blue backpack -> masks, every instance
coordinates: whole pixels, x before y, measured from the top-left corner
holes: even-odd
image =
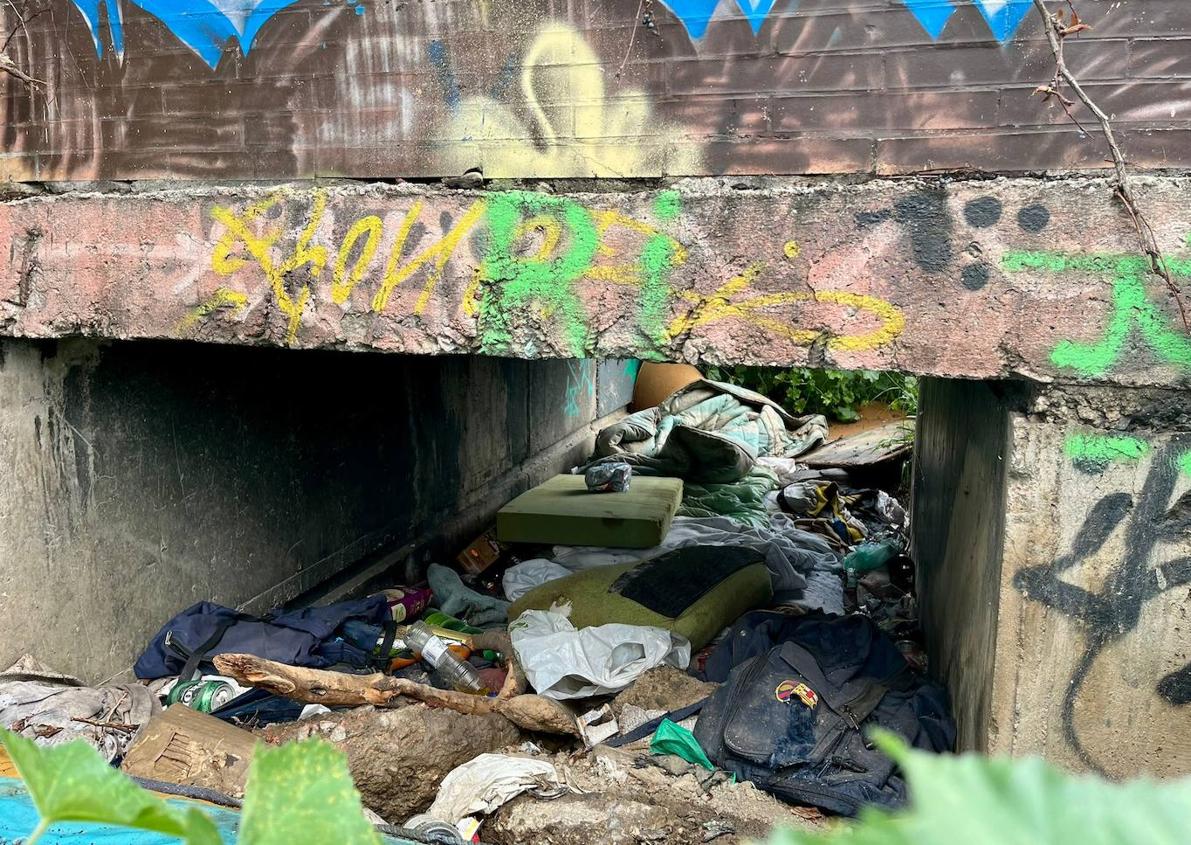
[[[361,668],[369,667],[373,658],[369,651],[345,641],[337,632],[348,620],[358,620],[384,629],[393,627],[387,601],[382,594],[362,599],[257,618],[210,602],[199,602],[175,616],[161,628],[134,666],[135,676],[147,680],[176,676],[189,680],[199,671],[214,671],[209,660],[217,654],[243,653],[295,666],[323,668],[338,664]]]
[[[889,638],[866,616],[831,617],[818,614],[792,616],[760,610],[743,616],[705,665],[704,679],[725,682],[705,703],[693,733],[711,760],[722,768],[789,802],[815,806],[832,813],[854,816],[862,806],[897,807],[906,800],[906,785],[894,762],[870,742],[865,731],[876,726],[900,735],[912,746],[937,752],[951,751],[957,735],[944,688],[914,672]]]

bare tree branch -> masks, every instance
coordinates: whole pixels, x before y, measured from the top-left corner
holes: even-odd
[[[30,85],[45,87],[44,82],[29,75],[13,62],[6,52],[0,52],[0,72],[6,73]]]
[[[1191,323],[1179,289],[1172,278],[1151,226],[1138,205],[1127,163],[1118,143],[1109,117],[1086,92],[1066,65],[1064,55],[1064,42],[1066,38],[1091,29],[1088,25],[1081,22],[1070,0],[1064,0],[1071,12],[1070,21],[1065,20],[1062,10],[1053,14],[1047,10],[1042,0],[1033,0],[1034,5],[1044,20],[1046,35],[1055,60],[1055,73],[1049,84],[1037,87],[1036,92],[1042,94],[1044,101],[1055,98],[1075,125],[1085,131],[1070,109],[1076,103],[1062,94],[1062,86],[1066,83],[1077,99],[1094,115],[1110,151],[1115,172],[1114,193],[1130,216],[1151,271],[1162,279],[1176,302],[1185,331],[1191,332]]]

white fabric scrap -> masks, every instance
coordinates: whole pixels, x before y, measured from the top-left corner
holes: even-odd
[[[690,664],[691,643],[683,636],[661,628],[614,623],[578,629],[569,621],[570,605],[552,607],[550,611],[528,610],[509,626],[511,641],[519,663],[530,683],[539,695],[557,700],[584,698],[612,693],[629,685],[647,670],[666,662],[682,670]]]
[[[480,813],[489,814],[522,793],[531,790],[556,790],[562,787],[553,764],[542,760],[489,753],[485,753],[451,771],[441,783],[437,797],[427,813],[434,818],[456,824],[466,817]]]
[[[570,570],[551,560],[538,558],[519,563],[507,569],[503,576],[502,584],[505,595],[510,602],[514,602],[527,593],[541,585],[571,575]]]

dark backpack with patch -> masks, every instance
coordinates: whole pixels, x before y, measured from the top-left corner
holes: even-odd
[[[951,750],[956,736],[944,689],[913,672],[893,642],[867,617],[790,616],[771,612],[753,612],[740,619],[723,645],[711,656],[704,674],[710,680],[727,680],[703,707],[694,732],[712,762],[784,800],[853,816],[866,804],[894,809],[905,801],[905,785],[892,760],[871,744],[865,731],[876,726],[900,735],[915,747],[940,752]]]

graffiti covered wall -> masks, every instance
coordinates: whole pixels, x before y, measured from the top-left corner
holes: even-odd
[[[868,172],[885,174],[938,169],[1025,170],[1103,166],[1102,150],[1031,93],[1052,66],[1039,23],[1027,0],[665,0],[565,3],[560,0],[334,0],[18,0],[1,11],[11,59],[46,85],[42,88],[0,75],[4,144],[0,174],[14,179],[237,178],[448,176],[479,167],[488,177],[566,177]],[[1140,166],[1176,167],[1191,164],[1191,72],[1179,40],[1191,31],[1191,6],[1181,0],[1124,0],[1080,6],[1092,30],[1067,45],[1068,61],[1118,125],[1130,158]]]
[[[691,180],[663,190],[617,193],[469,192],[380,186],[251,188],[50,196],[0,204],[0,238],[11,245],[0,278],[0,331],[16,336],[53,337],[72,335],[182,339],[309,348],[353,348],[428,354],[473,352],[514,357],[597,357],[858,367],[977,378],[1013,375],[1142,384],[1180,384],[1191,374],[1191,347],[1177,305],[1162,284],[1142,272],[1130,232],[1104,181],[892,182],[846,187],[778,182],[726,189],[714,180]],[[1172,272],[1190,278],[1188,180],[1157,180],[1146,195]]]
[[[994,676],[990,751],[1017,754],[1042,754],[1058,762],[1123,778],[1146,773],[1165,777],[1185,775],[1191,766],[1191,629],[1187,625],[1191,582],[1191,446],[1184,398],[1174,393],[1137,408],[1150,398],[1118,396],[1110,406],[1123,431],[1108,431],[1085,424],[1050,425],[1015,416],[1004,567],[1002,571],[996,672]],[[1154,433],[1143,426],[1169,420],[1175,433]]]

